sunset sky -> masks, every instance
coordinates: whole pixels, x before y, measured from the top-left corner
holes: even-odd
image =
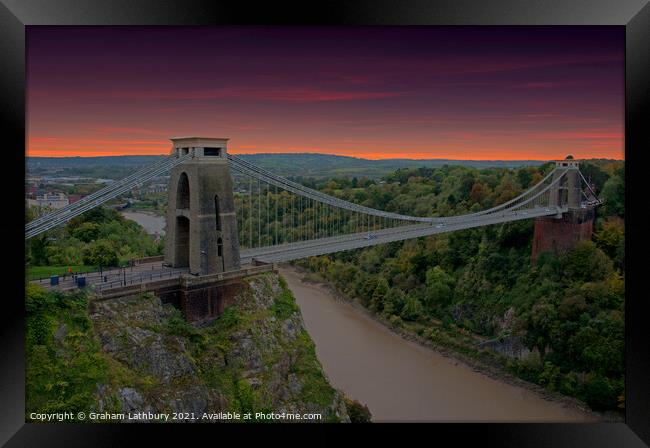
[[[530,159],[549,160],[572,154],[577,158],[624,158],[624,27],[326,27],[304,28],[244,27],[27,27],[27,156],[80,156],[169,153],[173,136],[230,137],[229,150],[235,153],[303,152],[337,154],[368,158]]]

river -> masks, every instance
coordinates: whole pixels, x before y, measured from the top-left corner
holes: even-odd
[[[346,395],[367,405],[373,416],[373,421],[537,421],[560,422],[593,421],[594,417],[555,401],[547,400],[531,390],[493,379],[415,342],[407,341],[350,304],[334,298],[328,289],[320,285],[301,282],[303,275],[292,267],[285,266],[280,269],[299,305],[308,331],[316,345],[316,353],[333,386],[343,391]],[[164,235],[165,218],[145,212],[125,211],[121,214],[126,218],[137,222],[146,229],[147,233]]]
[[[535,421],[560,422],[593,421],[594,417],[555,401],[549,401],[530,390],[490,378],[462,364],[414,342],[407,341],[350,304],[334,298],[324,286],[301,282],[303,275],[292,267],[282,267],[280,272],[287,282],[301,309],[307,330],[316,344],[316,354],[333,386],[343,391],[346,395],[367,405],[371,412],[373,421]]]
[[[134,221],[141,225],[145,229],[147,233],[152,235],[157,233],[162,237],[165,233],[165,218],[150,212],[130,211],[122,211],[121,213],[124,218]]]

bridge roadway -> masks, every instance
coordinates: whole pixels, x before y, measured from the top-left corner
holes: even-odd
[[[567,211],[567,207],[539,207],[523,210],[511,210],[476,217],[463,221],[440,224],[421,224],[405,225],[379,230],[311,240],[274,246],[241,250],[240,255],[242,264],[249,263],[254,259],[266,263],[291,261],[297,259],[355,249],[436,234],[488,225],[546,216],[553,216]]]
[[[243,249],[240,253],[242,268],[252,265],[254,260],[265,263],[284,262],[297,259],[355,249],[436,234],[488,225],[546,216],[551,216],[566,212],[567,207],[540,207],[520,211],[514,210],[479,216],[470,220],[440,224],[410,224],[374,231],[370,231],[259,248]],[[86,278],[86,286],[104,289],[170,278],[176,278],[189,272],[188,268],[172,268],[164,266],[160,260],[125,268],[99,272],[92,272],[80,275]],[[60,277],[59,285],[52,287],[47,279],[31,281],[49,289],[66,290],[75,288],[76,284],[71,275]]]

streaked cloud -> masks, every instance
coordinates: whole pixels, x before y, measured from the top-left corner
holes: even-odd
[[[196,134],[229,137],[233,152],[319,152],[373,158],[393,157],[479,159],[553,159],[571,153],[578,157],[623,157],[624,79],[624,30],[613,27],[461,27],[261,28],[249,27],[179,28],[159,27],[41,27],[28,29],[27,120],[29,155],[161,154],[169,151],[171,136]]]

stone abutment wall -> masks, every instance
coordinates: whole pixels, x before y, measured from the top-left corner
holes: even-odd
[[[534,235],[531,258],[534,264],[541,252],[550,252],[557,256],[562,255],[574,248],[577,242],[591,239],[593,232],[593,224],[595,216],[595,207],[591,207],[583,209],[571,209],[560,218],[546,217],[535,219]]]

